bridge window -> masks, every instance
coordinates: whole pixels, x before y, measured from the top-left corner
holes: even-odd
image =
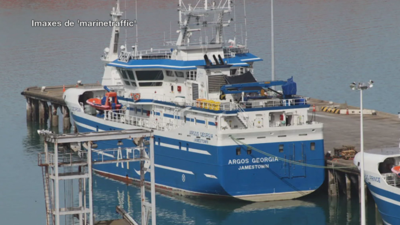
[[[239,74],[243,74],[245,70],[245,68],[241,68],[243,67],[239,68],[239,72],[240,70]]]
[[[184,75],[185,73],[181,71],[176,71],[176,76],[179,77],[184,77]]]
[[[130,84],[130,82],[125,80],[124,79],[125,84],[129,86]]]
[[[137,80],[163,80],[164,78],[164,76],[162,70],[153,70],[149,71],[134,71],[136,72]]]
[[[139,86],[144,86],[142,87],[149,86],[162,86],[162,82],[139,82]]]
[[[130,80],[135,80],[135,78],[132,70],[126,70],[126,71],[128,75]]]
[[[315,142],[312,142],[310,145],[310,149],[313,150],[315,150]]]
[[[170,77],[174,77],[174,72],[172,71],[166,70],[166,76]]]
[[[124,79],[128,79],[127,74],[126,76],[125,70],[119,69],[118,69],[123,78]]]
[[[189,71],[184,72],[186,73],[186,79],[191,80],[196,80],[197,75],[197,71],[193,70]]]

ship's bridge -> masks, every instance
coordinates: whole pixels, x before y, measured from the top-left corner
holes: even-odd
[[[209,58],[203,55],[205,59],[199,60],[176,60],[163,58],[148,59],[132,59],[127,62],[116,60],[107,65],[116,67],[125,89],[124,97],[131,97],[136,93],[140,93],[141,99],[153,99],[162,97],[166,101],[173,101],[177,97],[182,97],[188,99],[197,100],[193,97],[210,98],[209,93],[214,92],[219,93],[219,87],[226,84],[224,80],[223,76],[231,76],[240,75],[253,70],[253,63],[262,59],[250,53],[244,53],[242,52],[230,58],[223,58],[219,55],[217,56],[213,55]],[[202,74],[207,74],[203,71],[208,71],[207,76],[214,76],[210,79],[206,79],[198,76]],[[218,86],[210,91],[204,86],[208,87],[210,82],[214,85]],[[205,69],[208,65],[212,65],[214,67]],[[215,94],[214,98],[218,98]]]

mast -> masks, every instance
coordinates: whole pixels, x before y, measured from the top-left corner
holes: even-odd
[[[247,48],[247,38],[248,40],[247,35],[247,21],[246,6],[246,0],[243,1],[244,9],[244,18],[245,34],[245,42],[244,44]]]
[[[115,21],[112,31],[110,43],[108,50],[106,47],[105,51],[105,55],[104,60],[109,62],[113,61],[118,58],[118,44],[120,31],[120,27],[118,26],[121,19],[122,13],[120,10],[120,7],[119,0],[116,0],[116,9],[114,6],[111,12],[112,21]]]
[[[135,34],[136,38],[135,47],[134,53],[135,57],[138,57],[137,52],[138,54],[138,28],[137,21],[138,17],[137,8],[137,0],[135,2],[135,18],[136,16],[135,23]]]
[[[274,59],[274,31],[273,10],[273,0],[271,0],[271,80],[273,81],[275,80],[275,76]]]
[[[214,28],[216,32],[212,42],[220,45],[223,41],[223,27],[228,26],[231,20],[223,21],[224,15],[231,12],[231,4],[230,0],[221,0],[217,6],[214,1],[211,7],[208,7],[208,0],[204,0],[204,7],[198,7],[199,3],[197,3],[193,8],[189,3],[187,7],[183,4],[182,0],[179,0],[178,6],[179,16],[179,22],[180,30],[178,31],[179,35],[176,44],[178,46],[184,46],[190,44],[190,37],[192,36],[192,32],[197,31],[201,31],[203,27],[212,26],[212,32]],[[214,21],[209,22],[204,20],[203,23],[199,23],[200,18],[204,17],[210,14],[215,14]],[[196,20],[198,22],[191,22],[192,20]]]
[[[123,13],[120,11],[120,7],[119,0],[116,0],[116,7],[113,7],[110,14],[114,23],[113,26],[109,46],[104,49],[104,56],[100,59],[105,63],[105,67],[102,80],[102,85],[118,85],[122,84],[121,80],[118,73],[114,67],[107,66],[107,64],[117,59],[118,59],[118,44],[119,40],[120,30],[119,24]]]

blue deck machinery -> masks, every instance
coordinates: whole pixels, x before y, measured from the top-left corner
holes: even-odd
[[[242,94],[243,102],[251,99],[264,99],[268,98],[265,89],[269,90],[278,94],[281,98],[285,99],[289,99],[296,95],[297,91],[297,85],[293,80],[293,76],[285,81],[280,80],[280,81],[253,82],[248,83],[230,84],[224,85],[221,87],[221,91],[220,100],[224,100],[226,94]],[[275,86],[282,86],[282,93],[270,88]],[[249,96],[244,94],[250,94],[254,93],[259,94],[255,96],[253,95]]]

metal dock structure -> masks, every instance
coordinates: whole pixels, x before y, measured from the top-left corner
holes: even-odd
[[[96,223],[93,212],[92,175],[92,166],[97,164],[118,163],[141,162],[140,178],[141,198],[141,225],[148,225],[150,213],[151,215],[152,224],[156,225],[155,208],[155,179],[154,166],[150,166],[151,182],[151,204],[146,201],[144,175],[145,173],[144,162],[149,161],[150,165],[154,165],[154,139],[152,131],[140,129],[133,129],[131,130],[99,132],[93,133],[63,134],[53,134],[52,132],[44,130],[39,130],[38,133],[44,137],[44,152],[38,154],[38,164],[41,168],[42,166],[47,225],[60,225],[61,217],[63,216],[68,217],[69,224],[76,224],[76,219],[78,224],[82,225],[107,224],[120,225],[124,224],[137,225],[138,223],[133,219],[122,209],[117,206],[117,211],[124,217],[124,221],[105,221]],[[115,149],[97,150],[93,153],[92,149],[95,141],[106,140],[118,140],[120,144],[122,139],[129,139],[138,143],[139,156],[131,155],[105,160],[103,155],[122,155],[122,146]],[[65,200],[61,202],[60,188],[62,181],[64,184],[64,192],[69,188],[73,188],[73,181],[77,181],[78,191],[78,202],[74,201],[74,195],[77,191],[69,190],[71,201]],[[66,152],[63,146],[71,143],[86,144],[88,151],[79,149],[75,152]],[[147,158],[145,151],[147,145],[150,149],[150,154]],[[54,143],[53,151],[50,150],[49,143]],[[144,139],[149,137],[149,141]]]

